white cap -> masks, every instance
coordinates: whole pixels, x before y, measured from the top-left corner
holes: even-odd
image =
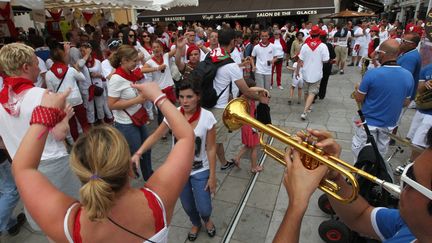
[[[216,28],[217,30],[221,30],[222,28],[219,24]]]
[[[182,30],[183,30],[182,26],[178,26],[177,30],[181,31]]]

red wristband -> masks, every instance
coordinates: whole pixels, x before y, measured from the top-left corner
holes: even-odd
[[[58,123],[62,121],[66,115],[64,111],[57,108],[45,107],[41,106],[37,106],[32,112],[32,116],[30,121],[30,125],[35,124],[40,124],[46,126],[47,128],[51,128],[55,127]]]

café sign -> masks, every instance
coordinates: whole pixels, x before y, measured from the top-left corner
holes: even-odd
[[[140,15],[138,18],[143,21],[160,22],[160,21],[165,22],[188,21],[207,20],[207,21],[236,19],[259,18],[284,17],[298,15],[313,15],[317,14],[330,13],[334,11],[334,9],[317,9],[295,10],[290,10],[266,11],[246,12],[220,13],[198,14],[181,15],[159,16],[150,16]]]

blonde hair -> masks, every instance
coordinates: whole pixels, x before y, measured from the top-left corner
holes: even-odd
[[[122,190],[129,180],[130,164],[130,152],[128,144],[123,135],[117,130],[110,126],[99,126],[93,128],[86,134],[79,138],[72,149],[70,158],[72,170],[74,171],[83,185],[79,191],[81,202],[88,214],[89,220],[94,221],[106,218],[116,199],[116,193]]]
[[[124,58],[128,60],[131,60],[137,57],[138,56],[138,52],[133,46],[129,45],[121,45],[117,50],[117,51],[112,54],[109,58],[109,61],[112,67],[116,68],[120,67],[122,59]]]
[[[0,64],[4,72],[9,76],[17,76],[21,74],[21,67],[25,64],[32,64],[34,56],[35,56],[33,48],[27,45],[20,43],[12,43],[4,46],[0,49]]]

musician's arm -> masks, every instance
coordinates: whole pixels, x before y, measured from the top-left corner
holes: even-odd
[[[373,228],[371,219],[371,215],[373,208],[360,194],[356,200],[348,204],[342,203],[339,201],[330,197],[329,198],[332,208],[344,223],[352,230],[357,232],[361,235],[365,235],[379,240],[380,239]],[[343,177],[339,175],[339,176],[332,180],[336,182],[341,188],[338,194],[343,197],[349,197],[352,192],[352,187],[347,183]]]
[[[361,104],[363,103],[366,95],[358,91],[360,90],[356,89],[355,94],[355,98],[356,102],[360,103]]]

